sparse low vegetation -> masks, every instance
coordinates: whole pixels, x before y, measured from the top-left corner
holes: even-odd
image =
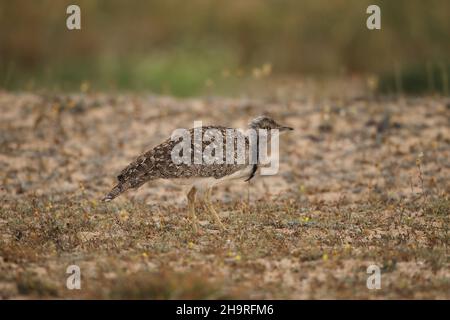
[[[95,94],[61,95],[0,93],[0,182],[0,298],[123,298],[127,299],[302,298],[341,298],[348,299],[409,298],[450,299],[449,237],[450,137],[448,100],[438,98],[406,98],[399,100],[365,98],[355,95],[324,96],[319,99],[295,90],[285,96],[276,95],[266,99],[199,99],[179,100],[167,97]],[[267,112],[296,130],[281,139],[280,173],[272,177],[259,177],[253,182],[220,187],[215,191],[215,205],[227,229],[221,233],[204,210],[198,209],[202,235],[194,234],[187,218],[185,194],[181,187],[155,182],[106,204],[98,201],[110,188],[117,172],[142,151],[158,143],[176,128],[192,126],[194,120],[241,127],[252,117]],[[382,289],[367,290],[367,266],[377,264],[382,270]],[[68,290],[66,268],[74,263],[81,268],[81,290]]]

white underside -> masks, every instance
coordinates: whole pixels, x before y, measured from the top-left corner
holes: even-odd
[[[252,170],[253,165],[248,165],[244,170],[237,171],[230,175],[222,178],[217,179],[213,177],[198,178],[178,179],[170,179],[171,182],[182,185],[193,186],[197,189],[197,191],[201,193],[219,184],[230,182],[234,180],[239,180],[243,181],[248,178]]]

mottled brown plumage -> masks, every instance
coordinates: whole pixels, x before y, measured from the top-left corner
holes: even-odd
[[[241,164],[237,164],[237,152],[234,152],[234,164],[226,164],[226,152],[227,136],[227,129],[233,130],[235,134],[233,138],[233,147],[236,151],[238,144],[238,140],[243,141],[245,145],[245,150],[249,149],[249,138],[235,129],[218,126],[203,126],[201,130],[203,144],[202,145],[202,155],[208,146],[218,144],[218,142],[210,133],[209,129],[216,129],[221,134],[223,150],[222,155],[223,164],[214,163],[210,164],[203,163],[199,164],[194,163],[194,128],[190,129],[189,133],[191,137],[191,160],[190,164],[184,163],[177,164],[173,162],[171,157],[173,148],[180,142],[181,138],[173,140],[170,138],[152,149],[144,153],[126,167],[121,172],[117,177],[118,183],[108,195],[103,199],[107,201],[111,200],[130,188],[134,189],[138,188],[148,181],[159,179],[178,179],[201,178],[211,177],[218,179],[225,177],[245,168],[249,165],[249,157],[247,151],[245,155],[245,162]]]
[[[168,179],[182,181],[186,180],[193,186],[188,194],[188,205],[191,218],[194,223],[194,229],[197,230],[195,208],[196,194],[198,190],[205,191],[205,204],[208,210],[213,216],[218,225],[224,228],[210,200],[211,190],[213,186],[223,181],[237,179],[250,180],[255,174],[259,162],[253,163],[259,140],[237,130],[220,126],[205,126],[205,127],[189,129],[185,136],[174,139],[170,138],[152,149],[144,153],[122,170],[117,177],[118,183],[103,199],[103,201],[110,201],[129,189],[136,189],[149,181],[159,179]],[[257,130],[264,129],[268,130],[277,129],[281,131],[292,130],[292,128],[281,126],[269,117],[261,116],[252,120],[249,124],[249,128]],[[185,141],[186,137],[190,137],[190,147],[188,151],[179,147],[181,140]],[[185,155],[184,161],[174,161],[172,156],[173,152],[181,157]],[[195,136],[201,134],[202,143],[195,145],[196,141]],[[195,151],[199,151],[200,161],[196,162]],[[249,156],[251,151],[253,156]]]

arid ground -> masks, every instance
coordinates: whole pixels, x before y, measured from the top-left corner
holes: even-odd
[[[298,90],[275,90],[273,94],[259,97],[225,98],[208,97],[185,99],[149,95],[92,93],[65,94],[0,92],[0,298],[101,298],[199,298],[350,299],[411,298],[450,299],[450,253],[449,249],[450,187],[450,100],[440,97],[379,97],[342,88],[333,93],[318,88],[313,94],[300,85]],[[250,119],[266,112],[282,123],[294,127],[294,131],[280,138],[280,172],[277,176],[258,177],[251,181],[216,187],[214,194],[214,204],[227,229],[222,233],[200,205],[198,211],[202,232],[199,236],[192,231],[187,215],[186,188],[160,181],[152,182],[109,203],[98,201],[113,185],[117,173],[138,155],[168,137],[175,128],[192,128],[194,120],[242,128]],[[81,272],[81,290],[69,290],[66,286],[68,265],[79,265]],[[366,285],[367,267],[373,264],[381,268],[381,289],[369,290]]]

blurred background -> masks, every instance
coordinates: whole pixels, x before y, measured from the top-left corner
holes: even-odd
[[[450,44],[450,0],[421,1],[417,0],[376,1],[368,0],[326,0],[292,1],[231,0],[225,1],[191,0],[187,1],[97,0],[58,1],[0,0],[0,87],[9,90],[91,90],[148,91],[179,96],[189,96],[205,94],[235,94],[247,84],[279,79],[347,77],[365,82],[375,90],[385,93],[434,94],[448,95]],[[66,27],[66,7],[72,3],[81,6],[81,30],[68,31]],[[371,3],[381,6],[382,29],[370,31],[366,27],[366,9]]]

